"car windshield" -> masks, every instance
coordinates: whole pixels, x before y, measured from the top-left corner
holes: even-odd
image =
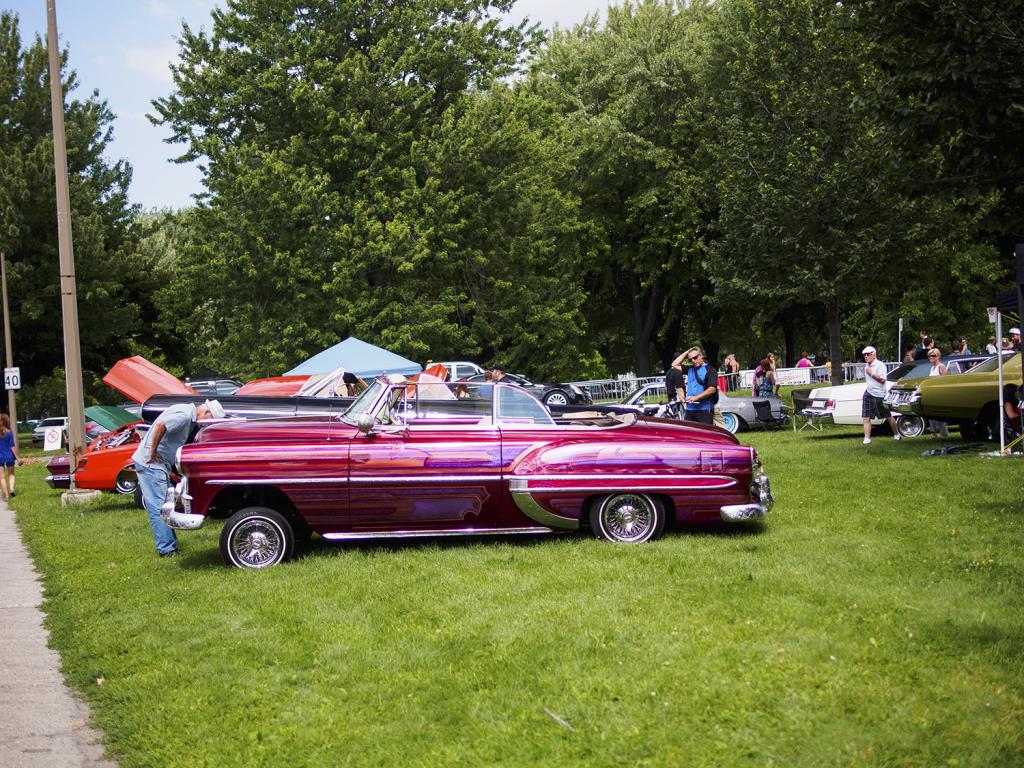
[[[665,396],[665,387],[662,385],[654,385],[646,384],[638,387],[625,397],[623,403],[633,403],[642,397],[653,398],[657,398]]]
[[[349,408],[343,413],[341,417],[343,421],[355,426],[360,415],[370,413],[383,391],[389,386],[384,380],[378,379],[359,395]]]
[[[914,363],[904,363],[890,372],[887,376],[887,380],[890,382],[894,382],[898,381],[912,371],[918,366]]]
[[[1000,357],[994,356],[970,369],[969,373],[983,373],[996,371],[1000,365]],[[1014,354],[1002,356],[1002,365],[1017,356]]]
[[[516,386],[498,385],[489,383],[443,382],[433,377],[421,376],[419,381],[377,379],[340,418],[345,422],[356,426],[361,416],[370,415],[376,425],[409,427],[459,424],[464,425],[493,425],[495,416],[495,400],[497,400],[497,422],[504,427],[531,425],[553,425],[553,420],[547,410],[536,398]]]
[[[367,385],[361,379],[342,368],[338,368],[325,375],[315,375],[310,377],[295,394],[299,396],[327,398],[332,397],[343,397],[350,396],[350,391],[359,392]]]

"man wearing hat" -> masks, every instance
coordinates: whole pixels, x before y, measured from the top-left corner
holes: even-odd
[[[863,443],[868,446],[871,442],[872,424],[872,419],[888,419],[893,432],[894,440],[900,440],[901,436],[897,428],[896,422],[884,408],[883,403],[886,392],[886,382],[887,370],[885,364],[877,358],[876,349],[872,346],[867,346],[862,351],[866,364],[864,373],[867,386],[862,399],[862,414],[864,426],[864,438]]]
[[[1016,327],[1010,328],[1010,341],[1013,351],[1017,352],[1021,352],[1021,333],[1020,328]]]
[[[187,441],[195,424],[200,420],[221,419],[225,417],[224,407],[216,400],[207,400],[199,406],[190,403],[173,405],[164,410],[157,418],[132,456],[134,462],[145,507],[149,517],[157,550],[160,557],[169,557],[177,555],[176,537],[174,531],[162,521],[160,514],[170,484],[170,472],[175,463],[177,452]]]

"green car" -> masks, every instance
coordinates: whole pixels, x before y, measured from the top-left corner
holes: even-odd
[[[998,370],[1001,360],[1004,384],[1021,384],[1021,354],[992,356],[963,375],[934,377],[898,383],[888,391],[885,402],[890,411],[906,416],[914,416],[956,423],[965,439],[988,439],[997,432],[999,413],[999,387]]]

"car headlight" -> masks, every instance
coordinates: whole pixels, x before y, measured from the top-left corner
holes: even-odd
[[[577,395],[583,395],[584,393],[583,389],[576,385],[569,385],[571,390]]]

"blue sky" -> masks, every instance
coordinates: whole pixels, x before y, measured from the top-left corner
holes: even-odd
[[[223,0],[56,0],[58,32],[62,46],[70,49],[70,66],[78,73],[79,87],[75,94],[80,99],[97,89],[115,114],[114,137],[109,156],[128,159],[134,169],[130,197],[145,208],[182,207],[192,204],[191,195],[201,190],[200,172],[194,166],[170,163],[180,148],[166,143],[167,130],[151,125],[145,116],[151,109],[152,100],[168,94],[172,86],[167,64],[177,59],[176,39],[184,19],[193,28],[209,26],[210,10],[217,5],[223,6]],[[519,0],[510,18],[517,21],[526,16],[548,28],[556,24],[568,27],[605,8],[608,0]],[[23,44],[46,32],[46,0],[0,0],[0,6],[18,14]]]

